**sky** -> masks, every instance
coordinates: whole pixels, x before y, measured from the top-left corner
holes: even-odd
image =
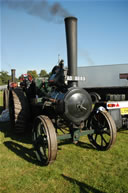
[[[38,74],[43,68],[49,73],[58,62],[58,55],[60,59],[64,59],[65,65],[67,67],[67,55],[65,31],[64,17],[71,16],[77,17],[78,56],[78,66],[90,66],[128,63],[128,0],[51,0],[25,0],[27,1],[19,0],[0,0],[0,70],[8,71],[10,75],[12,69],[16,69],[16,75],[17,77],[29,70],[36,70]]]

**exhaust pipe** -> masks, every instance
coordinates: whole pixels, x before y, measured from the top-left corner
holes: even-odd
[[[12,82],[15,82],[15,72],[16,70],[15,69],[11,69],[11,76]]]
[[[65,20],[65,25],[66,35],[67,49],[68,65],[68,75],[73,77],[77,76],[77,18],[73,17],[66,17]],[[69,82],[69,86],[72,87],[72,86],[76,87],[78,84],[78,82],[74,80],[73,80]]]

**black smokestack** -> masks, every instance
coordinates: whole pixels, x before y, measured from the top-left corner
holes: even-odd
[[[52,21],[58,23],[59,23],[63,22],[63,18],[68,16],[70,15],[68,11],[63,7],[62,6],[61,4],[57,2],[52,4],[47,2],[49,1],[45,0],[41,0],[39,1],[33,0],[2,0],[3,5],[11,9],[13,9],[19,11],[23,11],[30,15],[38,17],[41,19],[48,21]]]
[[[73,17],[69,17],[65,18],[65,23],[66,35],[67,45],[67,49],[68,65],[68,75],[72,76],[74,76],[72,77],[77,76],[77,18]],[[76,81],[72,81],[71,83],[70,81],[70,86],[77,86],[77,82]]]
[[[11,74],[12,82],[15,82],[15,72],[16,70],[15,69],[11,69]]]

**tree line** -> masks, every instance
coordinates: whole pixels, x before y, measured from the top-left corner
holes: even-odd
[[[46,73],[48,72],[45,70],[41,70],[39,74],[38,74],[36,70],[29,70],[28,69],[27,74],[29,74],[33,77],[32,78],[44,77],[48,77],[50,73]],[[8,83],[8,80],[11,80],[11,75],[9,75],[7,71],[0,71],[0,85],[4,85]],[[20,79],[20,77],[16,78],[15,79],[17,83]]]

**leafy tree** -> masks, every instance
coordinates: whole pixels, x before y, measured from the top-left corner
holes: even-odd
[[[9,76],[7,71],[1,71],[0,74],[0,84],[7,84],[9,82],[7,81],[11,79],[11,76]]]
[[[35,70],[30,70],[26,72],[28,73],[26,74],[30,74],[33,78],[37,78],[38,76],[37,71]]]
[[[52,73],[53,72],[49,72],[48,76],[50,77]]]
[[[40,77],[47,77],[48,75],[46,71],[45,70],[41,70],[39,74]]]
[[[2,80],[0,76],[0,85],[2,85]]]

